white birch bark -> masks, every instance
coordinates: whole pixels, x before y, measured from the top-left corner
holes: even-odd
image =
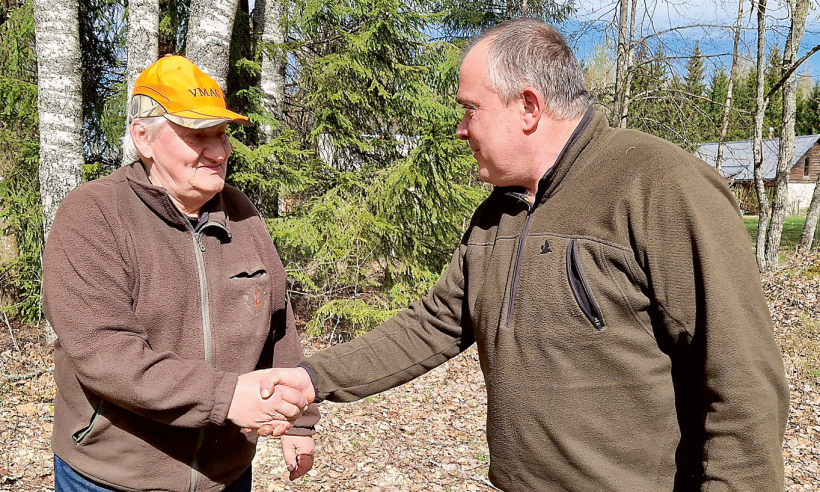
[[[615,91],[614,95],[615,117],[614,126],[619,127],[622,119],[624,102],[626,90],[626,74],[628,34],[627,30],[628,18],[628,0],[619,0],[618,19],[618,35],[616,53]]]
[[[626,62],[624,87],[622,97],[623,98],[620,106],[621,112],[619,123],[620,128],[627,128],[627,122],[629,114],[629,109],[631,102],[631,83],[633,79],[634,71],[635,34],[637,11],[637,0],[631,0],[630,18],[630,22]]]
[[[238,0],[191,0],[188,30],[186,42],[186,55],[190,60],[211,77],[225,90],[229,67],[230,44],[234,22],[238,5]]]
[[[765,71],[766,66],[765,53],[765,14],[767,0],[758,0],[757,5],[757,56],[756,101],[754,119],[754,139],[753,143],[754,161],[754,176],[755,186],[759,207],[759,218],[756,239],[756,260],[760,270],[766,270],[765,241],[769,215],[769,205],[765,190],[762,147],[764,118],[767,101],[764,97]]]
[[[44,231],[47,236],[59,203],[69,191],[81,183],[83,158],[82,143],[82,105],[81,62],[78,23],[78,0],[54,2],[43,0],[34,0],[35,31],[39,94],[38,101],[40,144],[40,158],[39,173],[44,224]]]
[[[738,60],[738,50],[742,24],[744,0],[738,0],[738,12],[734,34],[733,54],[727,90],[727,94],[725,102],[716,158],[715,165],[717,171],[721,174],[724,149],[729,127],[731,111],[731,106],[733,98],[734,83],[736,78],[739,65]]]
[[[278,56],[270,56],[270,50],[263,49],[261,57],[262,62],[260,84],[262,95],[262,107],[281,123],[283,118],[285,90],[285,60]],[[284,43],[285,39],[283,20],[285,9],[284,0],[257,0],[254,13],[261,35],[262,46],[267,46]],[[264,125],[260,128],[264,141],[269,141],[273,136],[273,129],[268,125]]]
[[[159,41],[159,21],[160,9],[159,0],[129,0],[127,43],[127,51],[128,55],[126,75],[127,81],[127,92],[126,105],[130,100],[136,80],[140,74],[144,70],[158,59]],[[120,165],[127,165],[131,164],[125,155]]]
[[[38,73],[38,103],[40,140],[39,175],[45,237],[47,237],[59,204],[69,191],[81,183],[83,158],[82,139],[82,101],[81,62],[78,20],[78,0],[67,0],[55,2],[46,0],[34,0],[35,36]],[[53,342],[56,338],[52,328],[46,323],[45,329],[47,342]]]
[[[127,44],[128,53],[127,66],[128,100],[132,94],[135,81],[141,72],[157,60],[159,55],[159,19],[160,9],[159,0],[129,0]]]
[[[792,72],[783,85],[783,104],[780,145],[776,179],[771,212],[771,221],[767,232],[766,251],[766,264],[769,269],[776,266],[778,262],[779,247],[788,204],[788,190],[789,176],[795,149],[795,131],[796,109],[797,81],[796,73]],[[782,68],[784,72],[794,64],[799,46],[805,30],[807,16],[811,0],[798,0],[792,9],[792,20],[783,55]]]

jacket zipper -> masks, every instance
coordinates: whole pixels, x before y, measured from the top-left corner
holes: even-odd
[[[527,214],[524,226],[519,241],[513,273],[513,278],[511,283],[510,294],[508,304],[508,312],[505,327],[509,327],[511,323],[513,313],[515,304],[515,297],[520,269],[520,265],[522,260],[524,248],[535,207],[526,202],[528,206]]]
[[[102,412],[104,406],[105,400],[101,400],[97,406],[89,422],[88,426],[73,434],[72,438],[76,444],[80,444],[85,438],[93,429],[98,419]]]
[[[202,241],[200,232],[192,231],[198,273],[201,301],[201,311],[203,331],[204,359],[207,363],[212,364],[212,345],[209,306],[209,295],[203,254],[206,250],[205,246]],[[197,487],[199,478],[198,465],[198,454],[204,442],[205,432],[204,426],[200,430],[191,465],[191,474],[189,492],[194,492]]]
[[[573,238],[568,245],[567,254],[567,274],[570,286],[577,303],[583,313],[594,327],[599,331],[605,327],[602,317],[600,309],[594,298],[581,268],[577,245],[577,239]]]
[[[515,295],[521,262],[523,255],[523,250],[530,225],[532,215],[540,199],[537,189],[536,194],[531,204],[522,194],[514,193],[511,195],[526,203],[528,207],[527,216],[522,234],[519,243],[513,274],[512,284],[510,290],[510,296],[508,304],[508,312],[505,327],[509,327],[511,322],[515,303]],[[585,130],[595,113],[591,105],[567,141],[556,159],[554,164],[541,179],[538,186],[540,190],[543,181],[548,177],[553,175],[556,165],[563,160],[564,156],[569,148]]]

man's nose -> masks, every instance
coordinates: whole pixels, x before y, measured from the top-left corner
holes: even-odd
[[[228,159],[230,155],[231,149],[229,144],[227,145],[218,138],[210,138],[208,141],[205,149],[203,155],[210,160],[219,163],[221,163]]]
[[[466,112],[456,130],[456,138],[463,140],[467,140],[469,135],[468,136],[469,117]]]

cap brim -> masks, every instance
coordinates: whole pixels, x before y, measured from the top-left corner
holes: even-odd
[[[205,128],[227,122],[233,122],[245,125],[252,126],[252,122],[247,117],[220,107],[213,106],[209,107],[200,107],[195,110],[188,110],[171,113],[166,113],[164,116],[175,123],[192,128]]]

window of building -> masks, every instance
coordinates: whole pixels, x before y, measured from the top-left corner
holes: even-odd
[[[804,165],[804,170],[803,174],[804,178],[809,177],[810,171],[810,159],[808,156],[805,158]]]

